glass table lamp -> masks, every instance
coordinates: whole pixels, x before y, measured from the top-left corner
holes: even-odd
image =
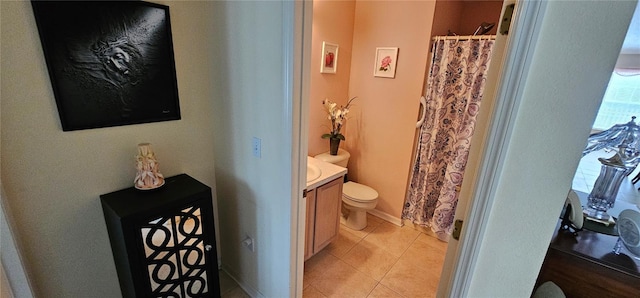
[[[635,122],[636,116],[631,116],[632,120],[624,124],[617,124],[606,130],[596,133],[590,135],[587,142],[587,145],[583,151],[583,156],[595,151],[603,149],[608,149],[615,150],[622,145],[628,150],[635,151],[639,151],[640,143],[640,127]]]
[[[625,159],[620,153],[615,153],[617,154],[608,159],[601,158],[597,159],[601,162],[601,170],[592,190],[588,197],[587,204],[586,215],[589,217],[601,220],[609,220],[611,216],[606,212],[614,206],[618,191],[621,183],[626,176],[627,169]]]

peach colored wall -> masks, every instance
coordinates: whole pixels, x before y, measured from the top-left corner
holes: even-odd
[[[329,124],[321,102],[325,97],[344,105],[351,96],[358,96],[351,109],[349,119],[343,131],[347,140],[340,145],[352,154],[349,166],[349,179],[374,187],[380,194],[377,209],[395,217],[400,217],[405,196],[414,147],[415,127],[419,109],[418,99],[422,94],[429,55],[430,37],[434,35],[446,35],[447,30],[466,35],[472,34],[480,23],[498,21],[502,1],[405,1],[391,0],[385,1],[349,0],[345,1],[317,0],[314,4],[312,39],[312,71],[311,75],[308,154],[312,156],[328,150],[328,141],[319,137],[329,131]],[[373,77],[373,64],[376,47],[399,47],[396,77],[392,79]],[[339,44],[337,74],[320,74],[322,41]]]
[[[431,36],[442,36],[447,35],[449,31],[460,35],[460,19],[462,14],[463,8],[463,1],[441,1],[437,1],[434,15]]]
[[[327,0],[315,0],[313,4],[313,18],[311,64],[309,116],[309,131],[308,154],[312,156],[329,150],[329,140],[321,139],[321,135],[329,132],[330,124],[321,102],[326,98],[344,105],[349,97],[349,79],[351,68],[351,64],[354,16],[356,0],[335,1]],[[322,45],[323,41],[339,45],[336,74],[319,73],[322,56]],[[347,140],[350,135],[346,135]]]
[[[433,26],[431,36],[443,35],[447,35],[449,30],[458,35],[472,35],[482,22],[494,23],[498,24],[502,7],[503,0],[478,1],[438,0],[436,6]],[[497,25],[486,34],[496,35],[497,30]]]
[[[459,26],[460,35],[472,35],[477,29],[482,22],[493,23],[497,24],[486,34],[496,35],[503,1],[465,1],[464,4]]]
[[[346,128],[346,148],[351,154],[348,174],[350,179],[370,186],[378,191],[379,197],[377,209],[395,217],[400,217],[405,196],[419,108],[419,99],[422,94],[435,1],[357,1],[355,15],[349,94],[360,97],[351,108],[351,117]],[[394,79],[373,77],[373,72],[376,47],[399,47],[396,74]]]

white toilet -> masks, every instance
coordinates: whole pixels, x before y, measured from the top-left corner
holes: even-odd
[[[363,230],[367,225],[367,219],[366,215],[368,210],[374,209],[377,203],[378,196],[378,192],[370,187],[357,183],[349,181],[344,184],[342,198],[343,206],[350,211],[346,216],[345,221],[346,226],[354,230]],[[351,154],[345,150],[339,149],[337,155],[331,155],[327,152],[314,156],[318,159],[322,161],[331,163],[346,168]]]

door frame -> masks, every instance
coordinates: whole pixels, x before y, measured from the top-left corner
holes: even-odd
[[[502,69],[496,93],[496,100],[489,130],[486,140],[483,145],[481,163],[470,200],[468,210],[459,216],[463,218],[465,227],[459,242],[451,239],[449,246],[454,245],[454,249],[449,249],[445,259],[445,266],[451,266],[452,270],[444,272],[441,277],[437,297],[464,297],[468,291],[479,250],[478,245],[484,234],[491,210],[496,185],[501,173],[503,159],[519,105],[531,58],[537,39],[546,6],[546,1],[524,1],[517,1]],[[295,8],[291,10],[294,29],[289,31],[293,34],[293,59],[292,93],[293,98],[292,115],[293,124],[291,220],[290,292],[292,297],[302,297],[304,262],[304,236],[306,203],[302,198],[306,169],[306,159],[308,132],[308,115],[310,54],[311,30],[313,9],[311,0],[293,1]]]
[[[504,166],[503,162],[512,132],[512,128],[515,121],[525,83],[527,79],[532,56],[538,37],[547,4],[547,1],[527,1],[517,0],[509,32],[511,36],[508,38],[495,96],[496,97],[487,135],[482,145],[482,154],[479,168],[472,187],[471,195],[467,209],[456,213],[455,219],[463,220],[464,228],[459,241],[451,239],[445,260],[444,267],[450,266],[451,270],[443,270],[438,290],[438,297],[466,297],[470,286],[475,266],[478,260],[479,244],[485,233],[496,191],[496,187]]]
[[[283,14],[288,22],[283,22],[283,30],[285,34],[284,48],[293,51],[283,53],[285,60],[292,63],[285,68],[285,82],[291,82],[291,86],[285,86],[285,90],[291,90],[291,113],[290,117],[292,121],[291,134],[292,139],[291,162],[291,171],[290,238],[290,256],[289,287],[290,297],[302,297],[304,265],[306,221],[306,200],[303,194],[306,188],[306,179],[308,142],[309,92],[311,69],[311,51],[313,0],[303,0],[301,1],[285,1],[285,10]]]

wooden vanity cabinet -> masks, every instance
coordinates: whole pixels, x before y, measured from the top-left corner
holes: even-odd
[[[342,198],[343,178],[341,175],[340,177],[316,188],[307,192],[306,228],[305,243],[305,261],[325,247],[338,236],[339,229]]]

